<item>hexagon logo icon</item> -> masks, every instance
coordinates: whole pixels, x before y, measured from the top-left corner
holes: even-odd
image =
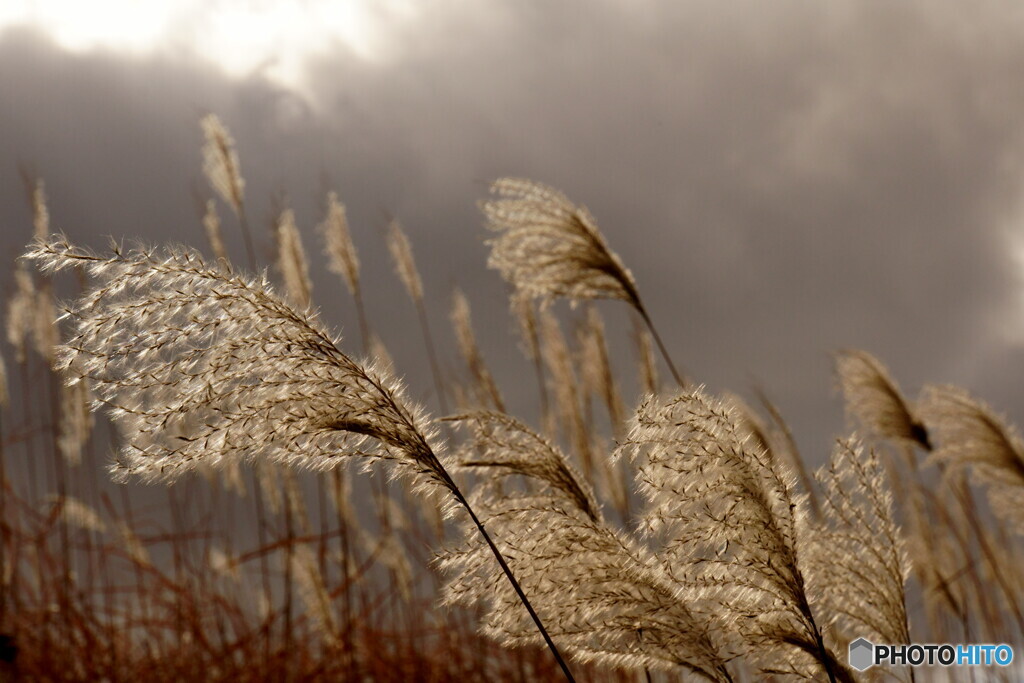
[[[861,637],[851,642],[849,646],[849,662],[850,666],[859,671],[864,671],[873,665],[873,655],[874,645],[866,639]]]

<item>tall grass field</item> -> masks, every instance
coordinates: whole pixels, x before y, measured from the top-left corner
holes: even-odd
[[[863,350],[836,349],[834,370],[850,426],[828,454],[805,458],[768,388],[755,402],[711,391],[662,334],[640,284],[590,211],[558,190],[525,178],[497,178],[480,204],[480,219],[495,277],[506,281],[509,339],[522,355],[519,381],[536,408],[528,415],[513,414],[475,336],[470,300],[458,287],[438,293],[424,288],[411,235],[390,217],[381,233],[402,288],[387,312],[364,303],[359,256],[340,192],[326,191],[319,225],[299,225],[292,210],[280,205],[270,227],[272,250],[248,213],[242,161],[227,126],[210,114],[201,119],[203,172],[209,184],[198,220],[205,244],[80,244],[51,226],[43,178],[24,175],[33,224],[24,226],[25,252],[5,269],[4,343],[0,344],[0,680],[21,681],[1008,681],[1021,680],[1023,667],[851,666],[849,645],[861,637],[877,644],[1009,644],[1024,659],[1024,439],[998,409],[958,387],[926,385],[906,394],[884,363]],[[405,316],[431,385],[408,387],[372,322],[384,316]],[[308,253],[322,251],[336,280],[334,291],[313,290]],[[342,339],[321,316],[326,305],[350,307],[359,323]],[[239,236],[245,253],[228,254],[227,235]],[[438,299],[451,311],[447,320],[429,315]]]

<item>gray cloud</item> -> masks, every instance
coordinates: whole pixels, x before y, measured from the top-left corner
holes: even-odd
[[[198,115],[211,110],[221,114],[236,136],[262,243],[272,194],[286,191],[305,230],[307,250],[319,250],[310,227],[318,220],[324,175],[347,203],[364,263],[372,316],[418,395],[429,398],[430,386],[411,308],[398,288],[377,230],[389,210],[406,223],[430,294],[435,331],[446,338],[446,297],[455,282],[468,291],[485,351],[521,412],[531,413],[531,387],[516,385],[523,368],[510,337],[502,282],[484,266],[486,251],[475,203],[496,175],[524,175],[553,184],[588,206],[635,276],[678,361],[715,388],[745,389],[755,377],[777,398],[809,454],[819,459],[842,422],[838,401],[830,401],[829,351],[846,346],[864,347],[887,361],[909,390],[926,381],[956,381],[1000,402],[1012,416],[1024,416],[1024,403],[1011,369],[1021,352],[1012,333],[1021,308],[1019,266],[1007,245],[1020,222],[1024,45],[1013,2],[979,2],[968,15],[951,2],[875,2],[796,3],[649,3],[650,7],[612,3],[518,4],[502,8],[446,2],[391,30],[395,47],[389,59],[369,63],[342,51],[311,61],[309,91],[292,93],[255,75],[239,81],[185,58],[64,54],[39,35],[12,31],[0,38],[0,173],[4,253],[16,253],[29,231],[14,162],[28,160],[47,180],[56,224],[81,241],[96,243],[102,233],[203,243],[189,188],[200,181]],[[318,267],[315,297],[343,330],[357,330],[336,283]],[[605,306],[611,328],[629,323],[621,307]]]

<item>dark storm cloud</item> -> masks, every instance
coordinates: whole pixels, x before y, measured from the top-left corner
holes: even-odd
[[[909,389],[924,381],[957,381],[994,398],[1015,417],[1024,416],[1024,398],[1004,365],[1019,354],[1011,333],[1020,314],[1020,283],[1008,236],[1020,223],[1024,37],[1013,2],[979,2],[968,14],[945,2],[892,3],[879,1],[827,3],[644,3],[520,3],[502,8],[443,2],[393,30],[391,57],[371,63],[344,53],[319,56],[311,65],[307,93],[290,93],[255,74],[239,82],[207,66],[181,60],[64,54],[37,36],[12,32],[0,41],[0,154],[10,165],[0,172],[5,251],[17,249],[27,220],[14,161],[29,160],[47,180],[56,224],[84,242],[106,233],[202,243],[189,189],[198,179],[198,114],[219,112],[236,136],[262,242],[272,194],[286,192],[305,230],[307,251],[320,250],[312,232],[325,176],[348,204],[366,275],[372,316],[418,395],[428,397],[430,384],[409,306],[397,288],[376,230],[389,210],[406,224],[426,281],[436,330],[444,335],[447,296],[456,281],[468,292],[485,352],[511,393],[520,369],[505,313],[503,285],[486,267],[476,201],[496,175],[524,175],[553,184],[588,206],[635,276],[678,361],[715,388],[745,389],[755,377],[776,397],[815,459],[842,423],[838,402],[830,402],[830,350],[861,346],[882,357]],[[356,329],[333,280],[318,274],[314,296],[347,331]],[[609,326],[621,327],[628,319],[621,307],[608,306]],[[529,386],[513,398],[519,409],[528,410]]]

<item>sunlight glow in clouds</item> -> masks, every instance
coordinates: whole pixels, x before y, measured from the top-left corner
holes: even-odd
[[[24,25],[41,30],[63,48],[75,52],[98,50],[141,56],[152,54],[191,55],[213,63],[232,76],[244,76],[256,71],[285,86],[301,87],[305,60],[341,45],[365,60],[382,59],[386,54],[386,23],[409,18],[413,10],[409,0],[305,0],[287,3],[259,0],[0,0],[0,30]]]

